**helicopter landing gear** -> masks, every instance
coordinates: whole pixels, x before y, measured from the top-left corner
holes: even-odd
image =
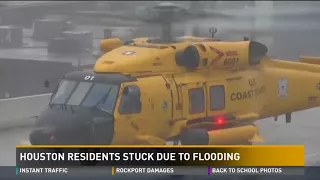
[[[206,130],[202,129],[189,129],[183,132],[182,132],[180,136],[182,145],[208,145],[209,143],[209,136]]]
[[[168,141],[167,145],[208,145],[209,139],[209,137],[206,130],[200,129],[188,129],[180,134],[180,135],[173,140],[172,141]],[[169,177],[176,179],[181,179],[187,177],[184,175],[172,175]]]
[[[242,144],[240,145],[249,145],[247,146],[253,145],[253,143],[249,141],[247,141]]]

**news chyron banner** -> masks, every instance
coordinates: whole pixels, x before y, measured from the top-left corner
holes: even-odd
[[[104,177],[120,175],[204,175],[208,176],[215,175],[304,175],[304,146],[229,146],[225,147],[207,146],[151,146],[147,147],[143,146],[45,146],[17,146],[16,151],[16,174],[19,176],[27,176],[40,175],[51,176],[53,175],[85,177]]]

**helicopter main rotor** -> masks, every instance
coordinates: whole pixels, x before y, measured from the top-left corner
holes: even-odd
[[[189,20],[190,18],[195,19],[195,18],[196,17],[189,16],[188,11],[184,8],[177,5],[173,3],[160,3],[152,8],[152,9],[154,16],[152,16],[151,21],[149,18],[148,23],[152,22],[153,23],[160,24],[161,28],[161,36],[159,40],[157,40],[157,43],[170,43],[174,42],[172,35],[172,23],[175,22],[181,22]],[[217,29],[215,28],[210,28],[209,31],[212,37],[213,39],[216,32],[217,34]],[[199,17],[196,18],[197,20]]]
[[[162,28],[161,37],[160,36],[161,41],[165,43],[169,43],[172,42],[172,34],[171,36],[172,28],[172,23],[175,22],[179,22],[183,20],[184,9],[183,9],[175,4],[171,3],[161,3],[152,8],[155,14],[154,18],[152,18],[152,22],[155,23],[160,24],[161,28]]]

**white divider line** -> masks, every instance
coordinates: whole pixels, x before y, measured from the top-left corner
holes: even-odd
[[[17,100],[31,98],[36,97],[47,96],[52,94],[53,93],[48,93],[46,94],[40,94],[36,95],[24,96],[12,98],[4,99],[0,99],[0,102],[6,101]]]
[[[320,155],[320,152],[317,153],[307,154],[306,153],[305,158],[312,158],[312,157]]]

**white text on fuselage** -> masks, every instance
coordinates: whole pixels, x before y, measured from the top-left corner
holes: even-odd
[[[248,91],[238,92],[231,93],[230,99],[232,100],[230,101],[243,100],[250,99],[256,97],[265,92],[265,88],[266,89],[264,85],[259,87]]]

